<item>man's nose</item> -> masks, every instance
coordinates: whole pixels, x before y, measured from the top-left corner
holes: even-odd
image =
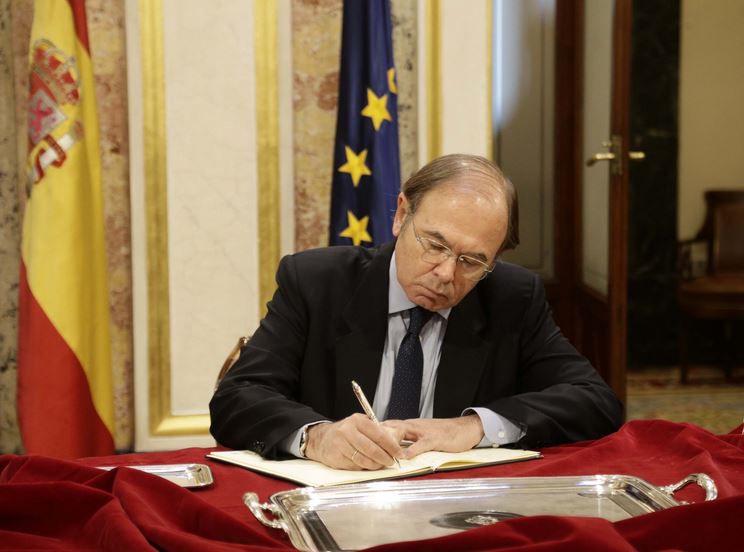
[[[457,259],[455,256],[451,256],[446,259],[434,267],[433,272],[443,283],[448,283],[454,280],[455,272],[457,268]]]

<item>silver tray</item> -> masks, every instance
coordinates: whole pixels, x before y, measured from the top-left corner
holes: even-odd
[[[712,479],[704,474],[692,474],[675,484],[662,487],[656,487],[639,478],[625,475],[598,475],[559,477],[491,478],[410,481],[388,481],[320,488],[309,487],[276,493],[270,497],[270,503],[260,503],[256,493],[246,493],[243,498],[245,504],[260,522],[272,528],[285,530],[296,549],[310,551],[354,550],[394,542],[434,538],[516,517],[535,515],[562,515],[600,517],[612,522],[681,505],[673,496],[674,492],[694,481],[706,490],[706,501],[717,498],[717,489]]]
[[[119,467],[125,467],[142,471],[164,478],[182,487],[190,488],[207,486],[213,484],[213,477],[210,469],[207,465],[201,464],[165,464],[161,465],[139,465],[117,466],[99,466],[98,469],[109,470]]]

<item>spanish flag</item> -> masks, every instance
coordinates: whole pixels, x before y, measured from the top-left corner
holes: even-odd
[[[26,175],[27,200],[23,222],[22,255],[19,296],[18,403],[19,425],[26,452],[68,458],[108,454],[114,452],[110,325],[98,129],[94,85],[83,0],[36,0],[30,47],[30,93],[28,113],[29,154]]]

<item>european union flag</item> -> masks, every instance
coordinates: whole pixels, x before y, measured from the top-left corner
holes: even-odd
[[[339,94],[332,188],[330,239],[330,245],[350,244],[367,246],[378,245],[393,239],[391,227],[400,185],[400,172],[397,115],[397,90],[393,57],[390,0],[344,0]]]

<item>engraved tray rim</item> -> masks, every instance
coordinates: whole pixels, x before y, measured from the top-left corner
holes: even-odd
[[[184,488],[199,488],[211,485],[214,481],[213,475],[208,465],[199,463],[183,463],[181,464],[162,464],[138,465],[97,466],[98,469],[109,471],[116,468],[124,467],[146,472],[170,481]]]
[[[597,493],[633,495],[634,507],[647,510],[634,513],[622,507],[630,517],[662,510],[682,504],[670,494],[683,485],[684,480],[678,484],[665,486],[655,486],[636,476],[617,474],[594,474],[595,475],[444,479],[440,480],[404,480],[378,481],[327,487],[305,487],[274,493],[270,498],[270,503],[259,504],[256,493],[245,493],[244,502],[260,522],[271,527],[284,529],[296,549],[310,551],[342,549],[327,545],[314,524],[305,522],[309,513],[311,517],[317,509],[325,505],[336,507],[375,501],[375,497],[381,494],[394,492],[401,501],[425,498],[432,495],[449,496],[456,493],[479,492],[485,496],[489,491],[507,494],[527,491],[534,492],[584,492]],[[277,519],[269,521],[262,511],[269,511]],[[572,515],[570,511],[546,515]],[[324,528],[327,535],[333,536]]]

